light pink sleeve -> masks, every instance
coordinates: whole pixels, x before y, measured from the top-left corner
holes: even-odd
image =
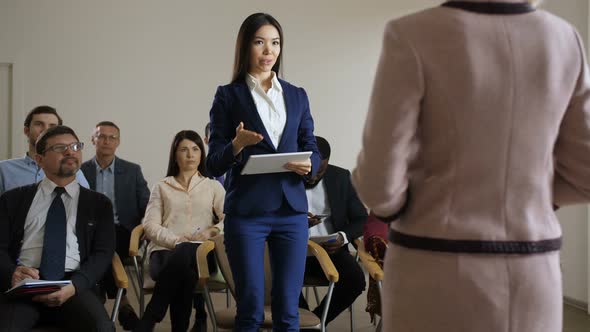
[[[386,26],[381,56],[377,71],[363,134],[362,148],[357,160],[357,166],[353,172],[352,181],[362,201],[378,216],[389,216],[397,212],[405,203],[408,184],[408,163],[415,149],[415,136],[421,101],[424,91],[424,86],[422,70],[419,60],[412,46],[401,37],[395,27],[395,22],[391,22]]]
[[[555,173],[553,195],[554,204],[559,206],[573,204],[586,203],[590,201],[590,78],[583,45],[578,34],[576,33],[581,58],[579,78],[561,125],[554,152],[555,160]]]

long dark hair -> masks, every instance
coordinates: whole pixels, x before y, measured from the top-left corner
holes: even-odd
[[[269,14],[263,13],[255,13],[246,18],[240,27],[236,42],[235,51],[234,66],[232,78],[232,83],[245,79],[250,61],[250,49],[256,32],[261,27],[265,25],[271,25],[275,27],[279,33],[281,51],[272,69],[277,75],[282,74],[280,71],[280,66],[282,58],[284,41],[283,32],[281,26],[277,20]]]
[[[208,175],[206,170],[205,161],[206,156],[205,151],[203,140],[197,132],[190,130],[182,130],[176,134],[170,148],[170,152],[169,159],[168,168],[166,176],[177,176],[180,171],[179,167],[176,161],[176,153],[178,146],[182,140],[186,139],[196,143],[200,150],[200,160],[198,170],[202,176],[207,177]]]

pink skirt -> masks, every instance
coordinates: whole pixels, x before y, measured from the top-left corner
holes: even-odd
[[[562,331],[562,312],[563,308],[561,272],[559,262],[559,252],[528,255],[455,254],[409,249],[390,243],[385,260],[385,274],[383,294],[383,330],[389,332],[556,332]]]

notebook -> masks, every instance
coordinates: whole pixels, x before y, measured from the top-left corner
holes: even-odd
[[[59,290],[63,287],[72,283],[70,280],[64,280],[50,281],[46,280],[24,279],[18,283],[13,287],[4,293],[8,297],[16,297],[31,296],[52,293]]]

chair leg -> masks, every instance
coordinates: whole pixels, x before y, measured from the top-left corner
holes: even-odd
[[[325,305],[322,312],[321,323],[320,322],[321,327],[321,331],[324,332],[326,331],[326,322],[328,311],[330,304],[332,296],[334,286],[334,282],[330,282],[325,300]],[[315,288],[314,286],[314,290],[315,292]],[[317,295],[317,290],[316,293]]]
[[[144,301],[143,280],[143,275],[141,270],[140,269],[136,255],[135,257],[134,255],[133,260],[137,278],[138,284],[139,292],[137,293],[139,302],[139,307],[140,313],[139,317],[142,318],[144,313]]]
[[[112,310],[111,319],[112,322],[115,323],[117,317],[120,304],[123,294],[124,288],[119,288],[117,292],[115,303]]]
[[[382,281],[378,281],[377,283],[379,292],[380,299],[382,299]],[[376,329],[376,332],[381,332],[382,326],[382,316],[380,316],[379,322]]]
[[[125,266],[125,271],[129,277],[130,276],[131,276],[129,279],[131,283],[131,286],[133,290],[136,295],[138,302],[139,300],[139,286],[137,278],[136,280],[137,275],[133,270],[133,268],[129,266]]]
[[[217,332],[218,330],[216,319],[216,317],[211,298],[209,290],[207,285],[205,284],[203,290],[204,288],[204,294],[205,300],[209,314],[209,316],[211,320],[214,332]]]

